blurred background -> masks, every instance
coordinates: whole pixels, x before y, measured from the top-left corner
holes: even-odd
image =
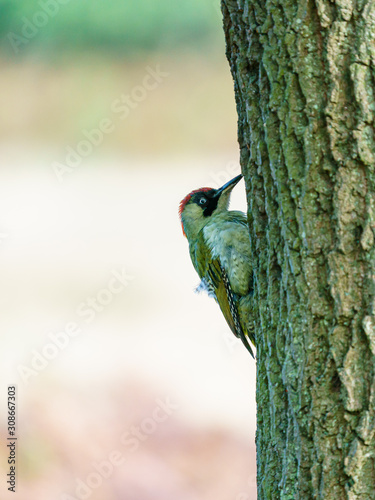
[[[71,0],[0,0],[0,204],[1,328],[0,371],[2,383],[1,442],[7,439],[6,402],[8,385],[17,385],[17,500],[238,500],[255,499],[255,364],[243,346],[234,338],[214,301],[193,291],[199,280],[189,259],[187,240],[183,236],[177,214],[179,201],[193,189],[204,186],[218,187],[240,172],[233,85],[226,57],[219,0],[195,0],[174,4],[169,1]],[[244,184],[240,183],[233,193],[232,208],[246,210]],[[4,444],[0,450],[2,477],[8,470],[8,450]],[[2,482],[0,498],[15,498]]]

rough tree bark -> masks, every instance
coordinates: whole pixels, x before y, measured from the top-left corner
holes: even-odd
[[[247,187],[249,227],[254,260],[254,318],[257,334],[257,425],[258,499],[326,499],[375,499],[375,248],[374,244],[375,210],[374,84],[375,80],[375,0],[221,0],[228,57],[235,85],[241,163]]]

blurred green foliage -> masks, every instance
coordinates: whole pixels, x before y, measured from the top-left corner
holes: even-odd
[[[219,0],[193,0],[185,1],[155,0],[0,0],[0,44],[3,50],[11,54],[22,53],[37,49],[47,53],[52,53],[56,50],[101,49],[108,51],[135,52],[142,50],[159,50],[186,47],[195,48],[216,40],[218,36],[222,36]],[[20,50],[14,50],[15,45]]]

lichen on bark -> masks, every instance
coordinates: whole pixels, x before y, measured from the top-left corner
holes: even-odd
[[[375,79],[375,0],[221,0],[228,59],[233,77],[238,117],[238,133],[241,163],[246,182],[250,239],[254,258],[254,319],[257,335],[257,434],[258,498],[291,500],[326,499],[375,499],[375,254],[374,243],[375,213],[374,83]]]

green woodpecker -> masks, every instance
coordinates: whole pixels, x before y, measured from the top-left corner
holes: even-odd
[[[198,291],[204,290],[217,301],[226,320],[233,333],[240,338],[254,358],[248,339],[254,344],[254,336],[253,329],[250,325],[251,312],[252,278],[252,263],[249,236],[246,215],[240,211],[228,211],[230,194],[235,185],[240,181],[243,175],[239,175],[218,189],[208,188],[202,188],[191,192],[180,203],[179,213],[182,225],[183,233],[188,238],[190,255],[193,265],[201,280]]]

